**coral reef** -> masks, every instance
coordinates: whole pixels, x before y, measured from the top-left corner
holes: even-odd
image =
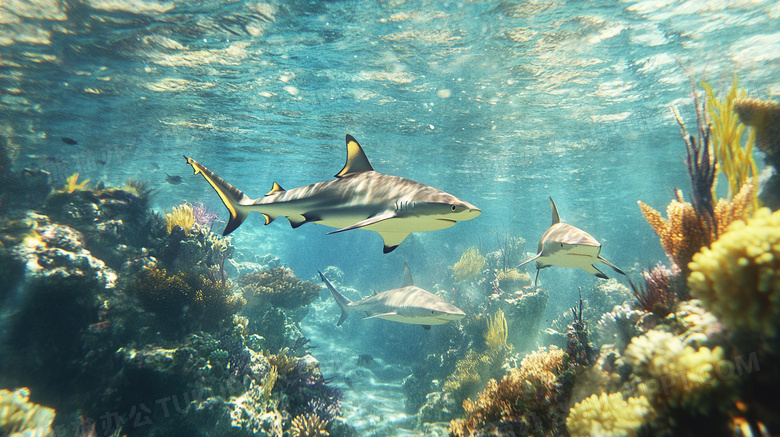
[[[572,407],[566,420],[567,429],[570,435],[574,437],[604,436],[627,437],[637,436],[639,428],[652,416],[652,409],[647,399],[643,396],[625,398],[619,393],[602,393],[598,395],[594,394],[590,397],[576,404]]]
[[[459,261],[454,264],[452,268],[452,275],[455,280],[459,282],[466,282],[475,280],[481,275],[486,264],[486,259],[476,247],[470,247],[464,251]]]
[[[531,350],[535,348],[536,336],[542,322],[549,299],[549,294],[545,289],[538,288],[532,291],[522,292],[516,292],[512,294],[504,293],[491,295],[488,309],[500,310],[506,315],[508,338],[507,342],[513,346],[515,350],[522,352]]]
[[[777,337],[780,325],[780,212],[773,213],[765,208],[758,211],[753,219],[735,222],[710,248],[703,248],[701,252],[695,255],[690,266],[692,272],[687,281],[692,295],[702,300],[703,304],[730,329],[744,329],[764,336]]]
[[[268,305],[288,309],[294,309],[308,305],[318,298],[321,286],[312,282],[298,279],[288,267],[275,267],[263,271],[246,274],[238,279],[238,283],[242,288],[248,303],[248,308]]]
[[[65,193],[71,194],[78,190],[85,190],[86,186],[90,181],[89,179],[84,181],[80,183],[77,182],[79,177],[79,173],[75,173],[67,178],[64,186],[62,190]]]
[[[672,281],[678,276],[679,272],[675,269],[671,269],[659,263],[657,266],[650,270],[642,271],[643,283],[635,284],[629,279],[630,285],[634,293],[638,306],[645,311],[652,313],[662,318],[674,311],[678,301],[676,290],[672,285]]]
[[[146,310],[154,312],[166,330],[179,334],[195,330],[213,330],[226,320],[231,320],[233,315],[240,311],[246,302],[242,296],[233,293],[229,282],[214,281],[202,275],[183,272],[173,275],[168,274],[165,269],[152,268],[142,270],[129,288],[129,292],[138,298]]]
[[[28,436],[35,437],[46,437],[54,435],[51,425],[55,417],[55,410],[35,404],[29,401],[30,390],[26,388],[21,388],[14,391],[0,390],[0,435],[16,437]]]
[[[527,287],[531,286],[533,281],[528,273],[522,272],[522,273],[515,269],[502,269],[497,272],[495,281],[497,282],[497,288],[502,291],[511,293],[522,290]]]
[[[188,204],[183,204],[173,208],[171,212],[165,215],[165,223],[168,234],[171,234],[175,227],[179,227],[184,230],[185,234],[189,234],[195,223],[195,218],[192,207]]]
[[[556,419],[551,414],[558,404],[558,397],[562,387],[558,382],[558,378],[564,370],[563,363],[564,351],[552,347],[549,351],[539,350],[528,355],[523,359],[519,368],[514,368],[498,382],[494,379],[489,380],[486,387],[479,395],[476,401],[466,400],[462,404],[466,414],[465,418],[452,420],[450,427],[450,434],[456,436],[483,435],[489,434],[500,435],[520,435],[541,433],[545,430],[551,431],[557,428]]]

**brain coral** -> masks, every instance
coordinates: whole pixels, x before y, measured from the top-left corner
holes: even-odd
[[[653,410],[645,396],[630,397],[626,401],[620,393],[607,394],[602,392],[600,396],[594,394],[578,403],[572,407],[566,420],[567,428],[571,436],[612,436],[631,437],[636,436],[638,430],[652,414]]]
[[[688,281],[692,296],[699,298],[708,309],[729,329],[743,329],[773,337],[777,337],[780,326],[780,211],[773,212],[763,207],[751,220],[734,222],[721,237],[708,248],[704,248],[694,256],[689,266],[691,271]]]

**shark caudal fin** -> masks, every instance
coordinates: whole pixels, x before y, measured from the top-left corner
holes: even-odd
[[[218,194],[223,203],[227,207],[230,217],[222,235],[228,235],[242,224],[250,211],[250,207],[253,201],[242,192],[193,159],[184,156],[187,163],[192,166],[194,170],[194,175],[200,173]],[[266,224],[270,221],[266,215]]]
[[[346,319],[350,311],[348,305],[352,302],[339,292],[330,282],[324,275],[323,273],[318,270],[318,272],[322,280],[326,285],[330,292],[333,296],[340,308],[342,312],[339,320],[336,326],[341,326]]]

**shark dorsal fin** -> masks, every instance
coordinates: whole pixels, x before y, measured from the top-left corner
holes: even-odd
[[[343,168],[334,176],[338,177],[342,177],[348,174],[370,171],[374,170],[360,145],[355,138],[348,134],[346,137],[347,155],[347,159]]]
[[[556,206],[553,201],[551,197],[550,198],[552,217],[552,225],[554,225],[560,223],[560,219],[558,211]]]
[[[267,196],[277,192],[285,191],[278,183],[274,182],[273,183],[271,190],[265,195]]]
[[[405,261],[404,264],[404,277],[402,287],[413,286],[414,286],[414,282],[409,269],[408,265]]]

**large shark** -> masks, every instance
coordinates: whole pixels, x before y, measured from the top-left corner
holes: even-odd
[[[536,262],[537,272],[534,284],[538,278],[539,270],[546,267],[553,266],[580,268],[602,279],[609,279],[606,275],[596,268],[593,264],[601,261],[613,268],[616,272],[625,275],[623,271],[613,264],[600,256],[601,244],[585,231],[570,225],[561,222],[558,211],[551,197],[552,224],[543,235],[538,246],[538,254],[517,266],[518,267],[535,260]]]
[[[222,235],[227,235],[241,225],[250,211],[258,211],[264,216],[266,226],[280,216],[286,217],[294,228],[310,222],[336,228],[335,233],[355,229],[367,229],[379,233],[384,241],[384,253],[392,252],[411,232],[429,231],[449,228],[459,221],[469,220],[481,214],[480,209],[452,195],[432,187],[403,178],[379,173],[374,170],[360,145],[351,135],[346,135],[347,159],[343,168],[335,175],[336,179],[288,190],[274,182],[271,189],[264,197],[252,199],[205,167],[194,160],[185,156],[186,162],[193,167],[195,175],[200,173],[214,189],[229,211],[230,218]]]
[[[341,316],[337,324],[338,327],[345,321],[350,311],[362,311],[366,313],[366,318],[380,318],[392,321],[410,324],[418,324],[427,330],[432,325],[437,325],[459,320],[465,316],[464,312],[458,308],[444,301],[435,295],[414,285],[407,263],[404,263],[404,279],[401,288],[385,291],[356,302],[351,301],[338,291],[322,273],[317,271],[341,309]]]

